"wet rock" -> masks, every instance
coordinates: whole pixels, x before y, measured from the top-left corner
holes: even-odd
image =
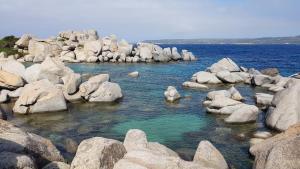
[[[206,167],[214,168],[219,169],[228,169],[228,166],[224,158],[220,152],[208,141],[201,141],[199,144],[194,157],[193,162],[197,162],[205,164]]]
[[[52,161],[64,161],[64,159],[60,153],[52,143],[51,141],[40,136],[36,135],[32,133],[26,132],[8,122],[1,120],[0,121],[0,152],[10,152],[14,153],[27,155],[33,158],[38,168],[40,168],[48,163]]]
[[[72,153],[76,153],[78,146],[77,142],[74,140],[70,138],[68,138],[64,140],[65,146],[65,147],[67,151],[68,152],[74,154]]]
[[[8,152],[1,152],[0,155],[0,168],[3,169],[35,169],[37,168],[34,162],[29,156],[25,155]]]
[[[52,162],[47,165],[41,169],[70,169],[70,165],[63,162],[59,162],[55,161],[56,162]]]
[[[75,156],[71,164],[71,169],[79,169],[83,168],[96,169],[112,169],[117,162],[125,156],[126,150],[122,143],[118,141],[110,139],[108,139],[100,137],[95,137],[93,138],[87,139],[81,142],[79,146]]]
[[[299,118],[298,118],[300,111],[300,80],[296,79],[293,79],[288,82],[286,86],[287,88],[275,94],[273,100],[272,99],[272,104],[268,111],[266,119],[266,124],[270,127],[281,131],[285,130],[289,127],[299,122]]]
[[[26,85],[23,90],[22,93],[16,102],[12,110],[16,113],[22,114],[35,113],[44,112],[57,111],[66,110],[67,108],[66,104],[65,99],[61,90],[54,86],[49,80],[46,79],[35,82]]]
[[[187,88],[202,89],[208,89],[208,87],[206,85],[197,83],[196,82],[192,82],[186,81],[188,82],[184,82],[182,85],[182,86]]]
[[[179,99],[180,99],[181,96],[180,95],[176,89],[175,87],[171,86],[170,85],[164,93],[166,100],[170,102],[173,102]]]

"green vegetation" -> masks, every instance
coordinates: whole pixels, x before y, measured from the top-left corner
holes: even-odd
[[[18,38],[14,36],[8,36],[4,37],[4,38],[0,40],[0,52],[6,52],[6,54],[9,55],[7,56],[16,54],[23,55],[20,53],[16,50],[14,48],[15,42],[20,38]]]

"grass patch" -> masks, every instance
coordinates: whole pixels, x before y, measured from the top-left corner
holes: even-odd
[[[18,38],[14,36],[8,36],[4,37],[4,38],[0,40],[0,52],[7,52],[5,53],[9,56],[10,55],[19,54],[21,56],[24,54],[20,53],[16,50],[14,48],[15,42],[20,38]]]

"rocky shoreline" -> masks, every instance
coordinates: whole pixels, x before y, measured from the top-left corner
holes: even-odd
[[[35,63],[44,61],[48,57],[54,57],[64,62],[77,63],[99,63],[103,62],[120,63],[138,63],[142,62],[147,63],[157,62],[184,61],[193,61],[197,59],[192,53],[186,50],[183,50],[179,53],[176,47],[170,48],[163,48],[157,45],[150,43],[144,43],[130,44],[125,40],[123,39],[119,41],[115,35],[112,35],[100,38],[96,30],[90,30],[86,31],[68,31],[60,32],[57,37],[51,37],[47,39],[39,39],[27,34],[23,35],[16,43],[14,48],[24,56],[17,55],[19,54],[7,56],[7,53],[1,53],[0,58],[14,58],[21,62],[33,62]]]
[[[103,61],[116,62],[127,62],[127,57],[134,58],[139,57],[139,62],[152,62],[157,61],[162,62],[174,60],[194,60],[191,53],[187,54],[183,53],[180,59],[173,59],[175,53],[169,49],[156,50],[157,46],[152,44],[140,44],[123,58],[119,57],[106,59],[103,54],[108,51],[109,54],[123,51],[126,55],[125,42],[117,43],[112,37],[99,40],[96,32],[92,31],[85,34],[70,31],[62,33],[52,41],[40,41],[26,35],[16,43],[21,52],[27,52],[26,44],[30,53],[22,58],[4,57],[0,60],[0,103],[16,100],[12,111],[17,114],[26,114],[63,111],[68,109],[67,103],[82,100],[89,102],[115,102],[123,97],[122,89],[119,84],[111,82],[109,74],[101,74],[90,77],[84,80],[83,75],[76,73],[71,69],[64,65],[63,61],[68,62],[101,62],[101,56]],[[300,99],[300,84],[299,73],[288,77],[279,76],[279,71],[273,68],[260,71],[239,66],[229,58],[224,58],[204,70],[194,74],[189,81],[182,83],[183,87],[204,90],[211,88],[217,85],[231,84],[231,88],[227,90],[208,91],[206,99],[203,103],[208,113],[228,116],[223,122],[231,124],[255,123],[260,113],[265,112],[265,122],[269,128],[283,133],[274,136],[268,132],[256,132],[250,142],[250,153],[255,157],[254,168],[258,169],[265,168],[271,169],[290,168],[300,168],[299,162],[300,154],[297,148],[300,144],[298,140],[300,133],[299,127]],[[70,164],[66,164],[64,158],[52,142],[45,138],[25,131],[4,120],[0,120],[0,158],[0,168],[34,168],[82,169],[87,168],[104,169],[163,169],[167,168],[178,169],[227,169],[229,166],[220,152],[208,141],[203,140],[199,144],[196,152],[193,161],[186,161],[180,158],[177,153],[161,144],[147,141],[146,133],[137,129],[128,130],[123,143],[119,141],[100,137],[95,137],[82,141],[76,149],[76,155]],[[244,102],[244,98],[234,85],[241,83],[247,84],[254,87],[258,86],[263,88],[269,93],[256,93],[254,97],[257,104],[251,105]],[[174,86],[169,86],[163,94],[168,102],[175,103],[180,101],[181,96]],[[83,45],[85,59],[80,61],[80,55],[75,54],[67,60],[65,54],[70,53],[77,53],[74,51],[79,49]],[[52,42],[63,42],[67,45],[61,45],[61,51],[52,46]],[[25,68],[23,61],[41,62]],[[133,78],[139,77],[139,72],[132,72],[127,75]],[[0,119],[5,119],[4,113],[0,112]]]

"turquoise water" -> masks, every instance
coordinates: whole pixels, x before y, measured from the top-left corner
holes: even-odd
[[[119,83],[125,97],[117,103],[107,104],[79,102],[80,103],[68,103],[69,110],[64,112],[59,112],[22,116],[9,114],[9,120],[16,124],[20,125],[28,130],[49,138],[54,142],[69,161],[74,154],[66,152],[64,140],[70,138],[79,142],[89,137],[99,136],[116,139],[123,141],[125,135],[128,129],[137,128],[144,130],[147,134],[150,141],[157,141],[166,145],[179,153],[181,157],[187,160],[191,160],[198,145],[201,140],[209,140],[219,149],[229,163],[236,168],[251,168],[253,162],[248,153],[249,145],[248,140],[254,132],[258,130],[267,130],[263,122],[265,113],[263,111],[256,123],[240,125],[228,125],[223,122],[224,116],[219,116],[207,114],[201,103],[205,98],[208,91],[230,88],[230,86],[214,86],[208,90],[194,90],[181,88],[181,84],[185,81],[189,80],[193,73],[202,70],[222,57],[230,55],[238,63],[247,67],[255,67],[262,68],[275,66],[280,68],[282,74],[287,75],[300,71],[300,65],[295,63],[300,63],[300,46],[265,46],[267,47],[259,46],[221,46],[193,45],[189,46],[178,46],[178,48],[187,48],[194,52],[200,59],[195,62],[180,62],[164,64],[67,64],[77,72],[84,74],[90,74],[109,73],[111,77],[111,81]],[[165,102],[163,94],[169,84],[175,86],[183,97],[178,103],[172,104]],[[247,103],[254,104],[253,94],[264,90],[258,88],[254,88],[239,83],[236,87],[246,99]],[[140,77],[136,79],[127,77],[127,74],[133,71],[139,71]],[[11,104],[5,105],[9,112]],[[246,137],[240,138],[239,134],[244,134]]]

